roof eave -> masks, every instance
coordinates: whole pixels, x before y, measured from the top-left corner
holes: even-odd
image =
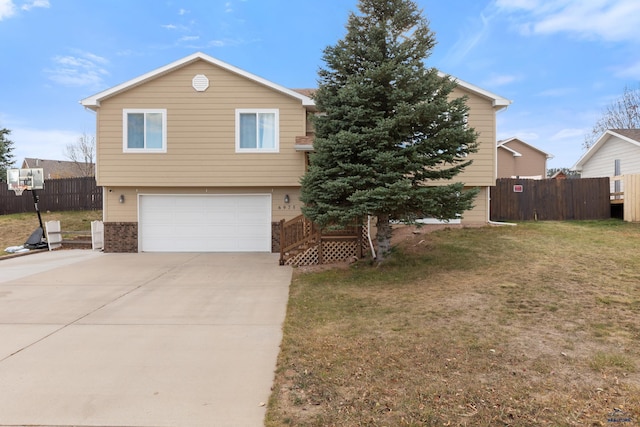
[[[442,78],[446,77],[450,78],[457,84],[461,87],[466,89],[492,101],[492,106],[500,110],[506,108],[511,105],[513,101],[491,92],[474,85],[456,77],[444,73],[438,70],[438,76]]]
[[[546,156],[547,159],[551,159],[554,158],[554,155],[546,152],[522,140],[517,137],[512,137],[507,139],[499,141],[498,142],[498,147],[509,148],[505,145],[512,141],[517,141],[538,152]]]
[[[603,134],[580,158],[574,165],[574,166],[569,169],[572,171],[581,171],[585,163],[597,152],[599,148],[610,135],[615,135],[611,131],[607,130]]]
[[[156,69],[120,84],[81,100],[80,103],[84,106],[95,110],[100,107],[100,101],[137,86],[149,80],[160,76],[171,71],[178,69],[198,60],[202,60],[237,74],[297,99],[301,101],[302,105],[310,109],[315,109],[315,103],[311,98],[284,87],[234,66],[219,60],[201,52],[197,52],[188,56]]]
[[[511,153],[515,157],[522,157],[522,154],[517,151],[512,149],[509,147],[502,145],[498,145],[497,149],[498,148],[501,148]]]

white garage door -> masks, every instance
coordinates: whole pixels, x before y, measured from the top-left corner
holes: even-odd
[[[144,252],[271,252],[271,195],[266,195],[140,195],[139,200],[139,239],[140,250]]]

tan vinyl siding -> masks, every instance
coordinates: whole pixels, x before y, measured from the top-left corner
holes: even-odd
[[[102,101],[97,131],[99,142],[97,157],[99,165],[98,184],[104,186],[157,185],[183,187],[198,186],[213,186],[296,185],[304,171],[304,153],[295,151],[295,137],[306,134],[306,110],[298,100],[203,61],[198,61]],[[239,108],[279,109],[279,153],[235,153],[235,111]],[[167,110],[167,153],[123,153],[123,109],[163,109]],[[198,74],[204,74],[210,79],[210,86],[205,92],[198,92],[192,88],[192,78]]]
[[[464,225],[480,225],[487,224],[489,220],[488,215],[488,187],[482,187],[479,192],[474,202],[474,208],[470,210],[463,213],[463,217],[461,223]]]
[[[507,150],[502,149],[498,149],[498,177],[503,178],[509,178],[515,176],[529,177],[536,176],[546,177],[546,154],[543,153],[517,140],[513,140],[505,144],[505,146],[523,155],[519,157],[514,157],[512,153]],[[503,160],[507,163],[511,162],[510,166],[503,164]],[[507,171],[511,174],[506,175]],[[505,156],[506,152],[509,156]]]
[[[496,112],[490,100],[465,90],[459,87],[454,92],[453,96],[467,96],[467,104],[469,107],[468,122],[469,126],[479,133],[478,139],[479,147],[478,152],[472,154],[468,157],[474,162],[460,174],[453,179],[458,182],[463,182],[468,186],[488,186],[495,185],[496,163]]]
[[[272,200],[272,221],[276,222],[282,219],[289,220],[301,214],[300,191],[299,187],[276,187],[272,188],[254,187],[199,188],[169,187],[139,187],[135,188],[129,187],[115,187],[105,188],[104,209],[104,222],[138,222],[138,194],[165,194],[169,195],[188,194],[217,195],[222,194],[232,195],[251,194],[271,194]],[[124,204],[119,202],[120,195],[124,195],[125,200]],[[289,204],[284,203],[285,195],[289,195]]]
[[[497,148],[497,166],[498,170],[497,175],[498,178],[509,178],[517,175],[515,168],[515,158],[512,152],[502,148]]]

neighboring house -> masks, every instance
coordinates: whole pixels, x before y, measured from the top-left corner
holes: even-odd
[[[24,158],[21,168],[43,168],[44,179],[53,179],[70,178],[86,176],[94,176],[93,172],[95,168],[94,164],[78,164],[72,161],[51,160],[32,158]]]
[[[607,177],[617,177],[629,174],[640,174],[640,129],[609,129],[597,140],[571,169],[579,172],[582,178]],[[621,181],[611,179],[611,193],[624,191]]]
[[[498,141],[497,150],[497,178],[517,178],[540,179],[546,178],[547,168],[547,160],[553,158],[553,156],[517,138],[513,137],[505,140]]]
[[[169,251],[175,252],[222,251],[276,251],[279,244],[279,221],[291,219],[301,214],[300,180],[308,164],[308,152],[313,150],[313,129],[308,118],[317,111],[309,91],[293,91],[201,53],[196,53],[82,100],[81,104],[97,113],[97,182],[104,190],[104,226],[105,252]],[[470,156],[475,162],[455,179],[481,190],[474,209],[464,214],[463,223],[486,224],[489,220],[489,187],[495,184],[496,156],[496,112],[508,106],[511,101],[459,80],[455,96],[468,96],[469,124],[479,132],[479,151]]]
[[[603,133],[603,134],[575,164],[571,169],[580,172],[582,178],[601,177],[608,177],[619,176],[625,174],[636,174],[640,173],[640,129],[610,129]]]

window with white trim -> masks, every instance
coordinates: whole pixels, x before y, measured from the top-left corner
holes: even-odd
[[[159,152],[163,153],[167,151],[166,138],[166,109],[123,109],[123,152]]]
[[[236,152],[279,152],[279,109],[236,109]]]

